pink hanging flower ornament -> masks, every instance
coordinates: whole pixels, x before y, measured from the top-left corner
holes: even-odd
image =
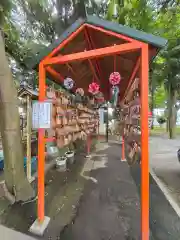
[[[119,72],[114,72],[110,74],[109,81],[113,86],[116,85],[118,85],[119,84],[121,80],[121,76]]]
[[[94,82],[93,81],[90,85],[89,83],[89,90],[88,88],[89,93],[94,94],[92,95],[96,95],[99,91],[100,87],[99,84],[98,84]]]

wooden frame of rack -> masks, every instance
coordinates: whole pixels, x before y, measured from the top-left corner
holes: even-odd
[[[118,45],[89,51],[76,53],[68,55],[56,57],[50,57],[41,62],[39,66],[39,101],[46,101],[45,92],[46,83],[45,85],[46,74],[46,69],[54,64],[61,64],[68,63],[74,61],[96,58],[110,55],[123,53],[137,50],[141,50],[141,79],[143,79],[143,84],[141,83],[141,117],[143,120],[141,125],[142,131],[142,160],[142,179],[143,185],[141,195],[142,200],[141,204],[142,210],[142,228],[143,234],[149,235],[149,177],[148,154],[148,64],[148,45],[143,43],[128,43],[126,44]],[[38,216],[40,221],[43,221],[44,217],[44,168],[45,150],[45,146],[44,129],[39,129],[39,140],[38,147],[39,145],[38,158]],[[147,239],[145,236],[141,239]]]

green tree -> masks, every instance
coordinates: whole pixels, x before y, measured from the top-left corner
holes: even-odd
[[[180,77],[180,59],[179,55],[180,51],[180,44],[179,40],[180,34],[180,29],[176,26],[179,26],[180,22],[180,6],[174,6],[169,8],[159,13],[156,23],[157,28],[157,32],[168,39],[168,44],[161,54],[162,60],[160,64],[161,68],[161,75],[163,80],[164,78],[164,83],[167,94],[168,108],[167,113],[168,111],[168,119],[167,117],[168,123],[169,135],[170,139],[175,137],[176,114],[175,104],[177,100],[177,96],[179,91]]]
[[[111,0],[108,8],[107,19],[121,23],[137,29],[152,33],[167,38],[169,42],[165,50],[164,49],[155,62],[151,67],[150,80],[150,87],[149,85],[151,100],[151,110],[153,113],[154,101],[154,95],[157,94],[157,86],[159,91],[162,87],[162,83],[164,83],[166,92],[166,96],[168,99],[168,114],[169,134],[170,138],[174,138],[175,120],[176,110],[175,108],[176,98],[179,93],[179,83],[180,79],[179,64],[180,43],[178,39],[180,38],[180,29],[176,26],[180,26],[180,9],[178,0],[173,0],[165,1],[167,0],[156,1],[134,0],[130,1],[126,0],[120,2],[117,0]],[[118,11],[119,14],[114,15],[114,11]]]
[[[156,109],[157,108],[165,108],[165,104],[166,98],[167,100],[166,93],[164,87],[164,85],[160,85],[162,86],[158,86],[155,91],[154,100]]]
[[[41,49],[45,48],[62,34],[65,29],[66,29],[80,17],[84,18],[88,14],[93,14],[95,13],[103,16],[105,11],[106,5],[101,3],[101,0],[98,5],[95,0],[88,1],[88,0],[27,0],[10,0],[12,6],[12,10],[5,22],[3,30],[4,34],[5,42],[5,46],[6,52],[10,58],[16,62],[16,67],[13,65],[11,65],[13,72],[13,77],[18,80],[21,75],[26,81],[34,85],[37,85],[37,73],[34,71],[30,71],[24,63],[24,59],[28,58],[30,59],[34,58]]]
[[[4,42],[2,35],[2,32],[0,32],[0,87],[0,114],[1,118],[0,125],[4,155],[5,159],[4,164],[4,168],[5,182],[7,187],[9,191],[14,197],[16,201],[23,200],[23,201],[31,198],[34,196],[34,192],[25,175],[24,170],[23,150],[22,146],[20,130],[20,123],[18,109],[17,93],[14,84],[12,80],[12,76],[6,56]],[[4,0],[0,5],[0,17],[1,21],[0,24],[2,30],[5,23],[10,11],[10,2]]]
[[[111,0],[108,5],[107,18],[108,20],[115,21],[121,24],[130,26],[131,27],[136,28],[140,30],[144,30],[147,32],[152,32],[153,30],[153,20],[152,22],[153,16],[153,12],[151,7],[148,3],[148,1],[142,0],[134,0],[130,1],[126,0]]]
[[[5,160],[5,178],[8,189],[16,198],[16,200],[26,200],[32,197],[34,193],[25,176],[23,166],[23,157],[19,125],[19,118],[17,104],[17,95],[13,84],[12,77],[8,64],[11,65],[13,76],[16,81],[22,76],[26,81],[36,84],[37,75],[35,71],[30,71],[24,64],[24,60],[27,56],[32,58],[44,47],[45,47],[55,39],[70,25],[77,19],[80,17],[85,17],[88,12],[100,14],[103,16],[104,12],[101,4],[97,4],[96,1],[72,0],[74,1],[66,0],[1,0],[0,5],[0,24],[2,32],[2,37],[0,36],[0,50],[1,56],[0,77],[1,109],[1,131]],[[8,56],[9,64],[6,58]]]

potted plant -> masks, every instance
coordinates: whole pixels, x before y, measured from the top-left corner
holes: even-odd
[[[65,155],[67,159],[68,163],[73,164],[75,159],[74,156],[74,151],[70,151],[70,150],[66,152]]]
[[[58,157],[56,160],[56,169],[60,172],[65,172],[67,168],[67,157],[65,156],[60,156],[62,157]]]

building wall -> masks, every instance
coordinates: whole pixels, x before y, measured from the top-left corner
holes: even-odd
[[[100,122],[99,129],[99,133],[101,134],[105,134],[106,130],[104,122],[104,109],[100,108],[99,111]]]
[[[163,108],[156,108],[156,110],[155,108],[153,112],[154,116],[154,124],[155,126],[159,126],[159,125],[156,119],[157,119],[158,116],[163,116],[164,114],[165,109]],[[177,115],[177,121],[176,123],[179,127],[180,125],[180,110],[178,110]]]

